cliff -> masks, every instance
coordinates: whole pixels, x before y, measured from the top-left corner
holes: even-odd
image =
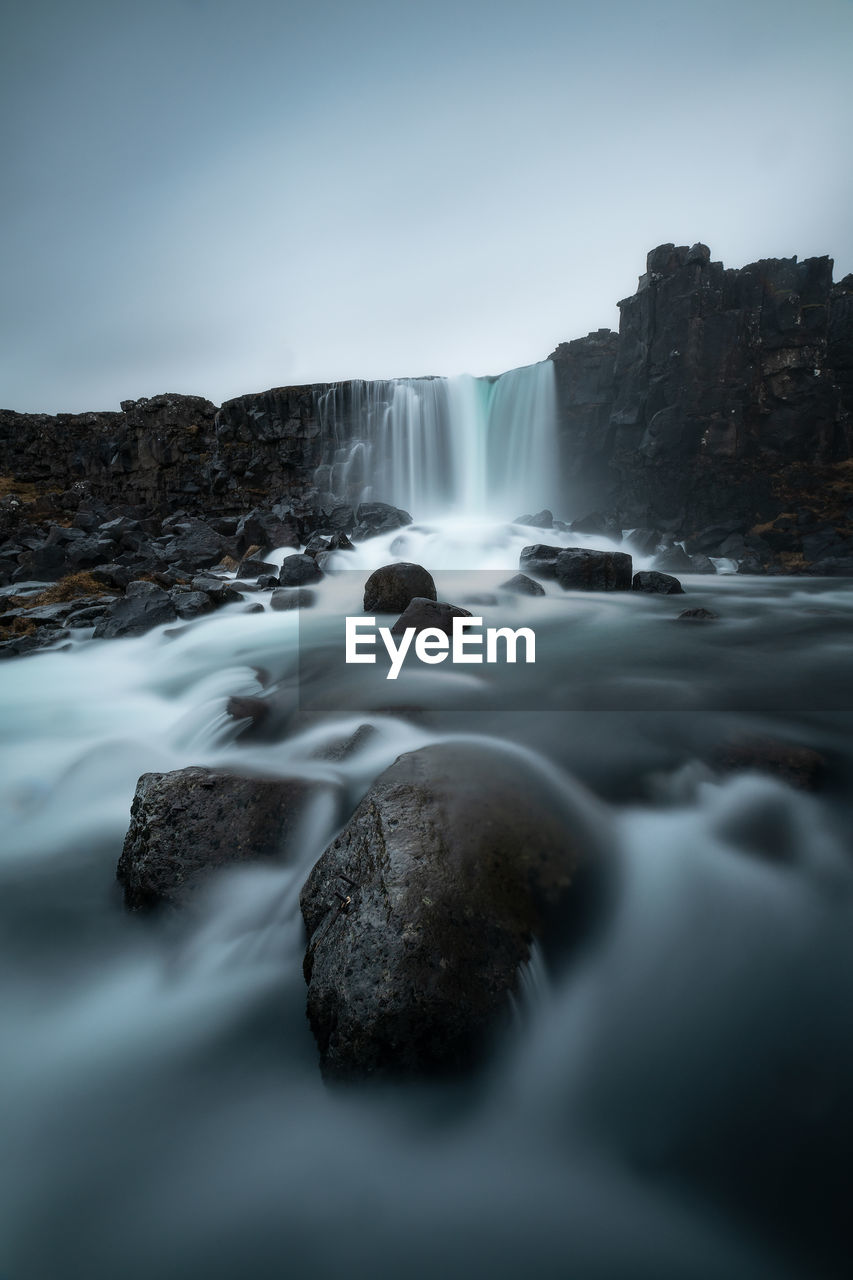
[[[853,557],[853,275],[834,285],[830,258],[764,260],[738,269],[726,269],[700,243],[691,248],[661,245],[650,253],[636,293],[620,303],[620,332],[605,330],[560,345],[552,355],[557,382],[566,516],[605,511],[620,525],[662,531],[712,553],[734,535],[729,551],[795,569],[819,559]],[[167,395],[123,403],[120,412],[51,416],[0,411],[0,490],[32,485],[35,492],[60,492],[80,480],[104,502],[136,502],[162,513],[179,506],[199,513],[236,514],[264,501],[321,501],[333,484],[340,447],[353,436],[355,389],[366,384],[343,383],[277,389],[238,397],[219,408],[199,397]],[[334,428],[321,410],[334,392]]]
[[[789,508],[799,505],[805,526],[836,521],[840,543],[850,537],[851,459],[853,452],[853,276],[833,285],[830,258],[764,260],[734,271],[710,260],[709,248],[698,243],[691,248],[661,245],[650,253],[636,293],[621,302],[619,336],[603,331],[558,347],[551,357],[557,371],[567,479],[582,506],[616,512],[621,525],[660,528],[694,540],[710,527],[760,539],[764,525],[796,515]],[[783,538],[792,557],[802,550],[802,538]]]

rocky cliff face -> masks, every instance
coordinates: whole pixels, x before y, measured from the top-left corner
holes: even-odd
[[[600,332],[558,348],[551,357],[557,369],[566,450],[575,456],[566,473],[585,482],[587,506],[616,510],[621,524],[664,529],[694,539],[711,525],[759,538],[763,528],[799,502],[807,525],[836,521],[842,543],[850,533],[843,495],[850,496],[848,464],[853,451],[853,276],[833,285],[830,258],[765,260],[734,271],[710,260],[709,248],[698,243],[691,248],[662,245],[651,252],[636,294],[622,301],[619,335]],[[789,539],[791,556],[802,550],[802,539]]]
[[[582,517],[595,509],[609,513],[618,525],[664,531],[714,555],[728,538],[729,552],[794,570],[812,562],[853,558],[853,275],[833,285],[831,259],[771,259],[733,270],[712,261],[706,245],[654,248],[636,293],[622,302],[619,334],[604,330],[561,345],[553,354],[560,408],[566,516]],[[81,480],[100,501],[141,503],[162,513],[179,507],[210,515],[242,512],[262,502],[321,501],[332,483],[337,452],[352,437],[354,386],[344,382],[334,387],[334,430],[321,410],[329,385],[283,388],[237,397],[219,408],[199,397],[168,395],[122,403],[121,412],[50,416],[0,412],[0,486],[60,492]]]

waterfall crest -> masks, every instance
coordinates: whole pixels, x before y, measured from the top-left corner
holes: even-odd
[[[318,395],[317,408],[322,433],[336,444],[330,484],[335,493],[352,499],[389,501],[419,516],[449,513],[506,518],[553,503],[557,496],[557,427],[554,370],[549,360],[489,378],[461,375],[451,378],[425,378],[336,384]]]

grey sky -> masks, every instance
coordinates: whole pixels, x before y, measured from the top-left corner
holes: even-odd
[[[648,249],[662,241],[704,242],[729,266],[768,256],[834,255],[836,279],[853,270],[853,98],[849,69],[853,30],[852,0],[720,0],[714,5],[660,0],[393,3],[314,0],[308,7],[265,0],[20,0],[3,6],[0,76],[3,186],[0,405],[34,412],[117,407],[118,401],[172,389],[222,399],[274,385],[351,377],[494,372],[545,357],[558,342],[619,321],[615,302],[633,291]]]

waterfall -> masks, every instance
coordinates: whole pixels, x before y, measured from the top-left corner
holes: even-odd
[[[335,384],[318,395],[317,408],[323,438],[335,443],[329,484],[335,494],[351,499],[388,501],[411,511],[416,517],[446,513],[507,518],[554,503],[558,497],[557,413],[553,363],[546,361],[485,379],[464,375],[451,378],[427,378]]]

